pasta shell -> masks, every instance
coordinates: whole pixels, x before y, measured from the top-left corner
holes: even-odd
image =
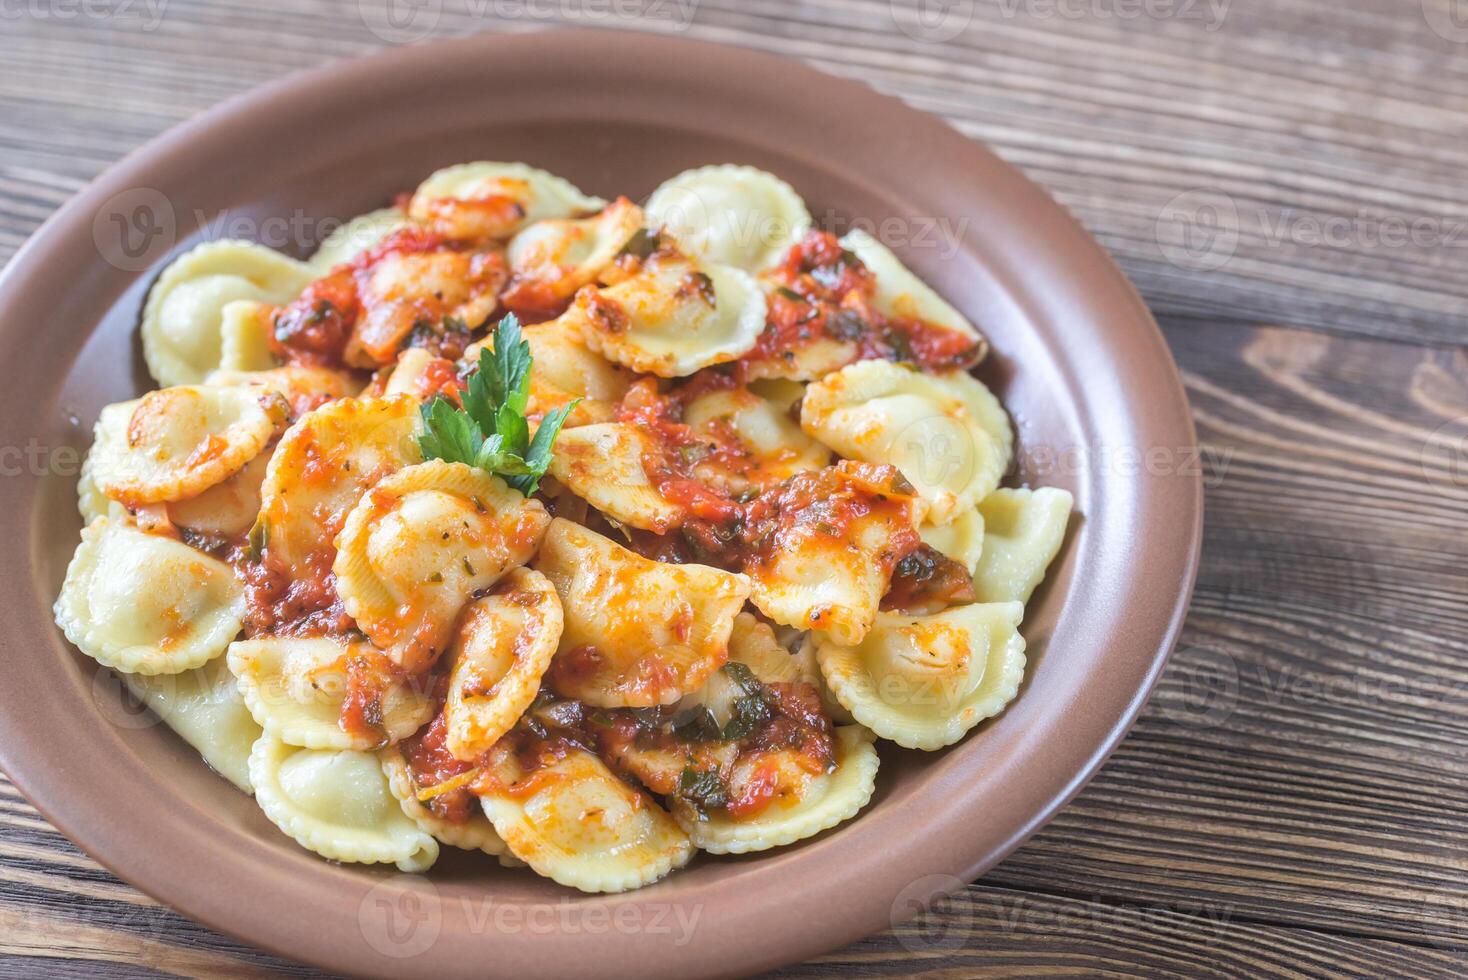
[[[564,623],[560,601],[550,581],[541,573],[524,568],[512,570],[491,594],[471,603],[461,618],[452,653],[453,662],[444,709],[449,752],[461,760],[472,761],[486,751],[513,726],[539,693],[542,678],[557,649]]]
[[[573,326],[591,347],[609,359],[635,371],[667,377],[682,377],[708,366],[733,360],[752,349],[765,327],[766,301],[757,283],[747,272],[726,265],[701,265],[669,247],[650,254],[636,274],[610,287],[587,287],[577,294],[576,300],[558,322]]]
[[[515,278],[508,301],[514,306],[519,297],[531,306],[554,307],[568,299],[580,288],[595,281],[598,274],[617,257],[618,253],[643,225],[643,211],[626,198],[619,198],[597,215],[584,219],[561,219],[536,222],[518,233],[507,246],[506,257]]]
[[[376,210],[359,215],[332,231],[321,243],[308,262],[317,275],[325,275],[337,266],[349,262],[358,255],[376,245],[394,231],[412,224],[403,210],[391,207]]]
[[[1070,492],[1055,488],[999,489],[990,494],[978,505],[986,526],[984,555],[976,565],[975,589],[979,602],[1028,601],[1063,542],[1073,502]]]
[[[227,664],[238,680],[240,692],[252,716],[267,734],[287,744],[316,749],[350,749],[369,751],[411,735],[431,719],[435,709],[432,700],[421,686],[401,677],[385,679],[376,701],[381,733],[350,732],[341,725],[342,706],[351,692],[348,662],[355,657],[370,665],[379,655],[370,645],[325,638],[272,637],[234,642],[228,650]]]
[[[775,535],[766,560],[748,568],[753,587],[751,601],[766,616],[779,624],[825,632],[841,643],[858,643],[874,622],[881,599],[890,585],[892,568],[911,537],[917,520],[917,500],[905,494],[894,469],[844,461],[809,478],[811,491],[791,503],[790,512]],[[844,532],[835,534],[825,520],[825,505],[850,514]]]
[[[525,326],[522,337],[530,346],[533,359],[527,415],[537,416],[561,407],[576,399],[581,401],[566,419],[566,428],[608,421],[614,416],[614,404],[625,395],[632,381],[630,374],[589,348],[576,329],[562,320]],[[465,358],[476,364],[481,346],[493,350],[493,334],[470,347]]]
[[[987,346],[984,337],[964,316],[926,283],[911,272],[889,249],[870,234],[860,229],[854,229],[840,239],[840,244],[855,255],[875,276],[876,286],[873,304],[879,312],[889,317],[904,319],[919,319],[934,325],[961,333]]]
[[[985,524],[983,516],[978,508],[963,510],[953,521],[945,525],[923,524],[918,531],[924,543],[960,564],[973,574],[977,568],[984,550]],[[982,598],[979,601],[999,601]]]
[[[584,426],[564,431],[558,436],[549,472],[574,493],[603,513],[624,524],[662,534],[679,525],[686,514],[685,507],[663,497],[649,479],[643,464],[643,456],[656,451],[656,444],[646,432],[633,424],[610,422]]]
[[[204,536],[224,539],[243,535],[253,526],[261,508],[261,489],[271,457],[268,451],[258,455],[230,478],[206,490],[197,496],[168,504],[167,511],[170,523]]]
[[[565,179],[522,163],[476,162],[450,166],[432,174],[420,184],[409,202],[408,215],[450,239],[508,238],[530,224],[544,220],[568,218],[601,210],[606,206],[605,200],[587,195]]]
[[[686,834],[656,802],[612,773],[597,756],[575,748],[564,757],[529,774],[514,772],[512,764],[495,769],[499,784],[482,792],[480,802],[509,851],[541,875],[585,892],[620,892],[646,885],[688,862],[694,850]]]
[[[869,360],[847,366],[810,385],[802,402],[801,423],[804,430],[849,459],[894,465],[913,483],[927,507],[927,522],[938,525],[947,524],[994,490],[1012,460],[1013,434],[1002,405],[979,381],[961,371],[929,375],[886,361]]]
[[[132,508],[193,497],[229,478],[257,456],[285,422],[286,407],[273,395],[266,397],[245,387],[182,386],[152,391],[136,402],[106,406],[98,422],[90,472],[100,491]]]
[[[122,675],[129,689],[178,735],[199,752],[207,764],[244,792],[253,793],[249,777],[248,762],[252,746],[263,732],[245,707],[233,675],[228,669],[224,658],[218,657],[201,667],[173,675]]]
[[[255,243],[226,240],[203,244],[183,254],[166,268],[149,293],[140,330],[144,355],[150,373],[160,386],[198,384],[209,371],[221,367],[223,310],[228,303],[245,300],[276,304],[291,301],[316,275],[310,267]]]
[[[648,560],[573,522],[554,518],[533,566],[553,582],[562,604],[565,621],[557,655],[546,678],[555,692],[600,707],[641,707],[671,703],[699,687],[726,660],[733,621],[751,591],[748,577],[697,564],[675,565]]]
[[[832,772],[812,776],[805,773],[801,793],[781,797],[750,817],[736,819],[721,811],[710,811],[703,820],[684,803],[674,804],[674,816],[696,847],[717,854],[757,852],[803,840],[853,817],[872,799],[879,762],[872,733],[859,725],[836,728],[837,766]]]
[[[422,458],[414,437],[420,423],[418,403],[408,395],[384,399],[340,399],[304,414],[286,431],[271,459],[262,490],[262,514],[269,552],[291,567],[304,567],[313,554],[333,555],[333,540],[341,529],[347,514],[369,487],[382,478]]]
[[[1016,695],[1025,670],[1025,642],[1017,628],[1024,610],[1018,601],[959,606],[927,617],[882,613],[873,629],[859,646],[842,646],[822,637],[815,639],[818,662],[832,692],[861,724],[907,748],[934,750],[954,743],[979,722],[1000,712]]]
[[[344,606],[363,632],[395,661],[412,672],[426,667],[449,642],[454,621],[473,594],[494,585],[506,572],[532,558],[550,520],[542,504],[509,488],[500,478],[465,464],[433,460],[401,470],[375,484],[352,509],[336,542],[338,551],[333,567]]]
[[[811,218],[804,202],[789,184],[769,173],[749,166],[715,165],[685,171],[662,183],[648,199],[647,212],[651,222],[665,226],[699,258],[756,272],[777,263],[811,226]]]
[[[296,748],[265,734],[255,743],[248,763],[256,800],[268,818],[302,847],[333,860],[357,863],[392,863],[406,873],[424,872],[438,859],[438,842],[403,813],[375,754],[369,752]]]
[[[200,666],[222,653],[239,631],[246,606],[243,591],[228,565],[170,538],[146,534],[118,520],[103,517],[84,529],[54,608],[57,623],[76,648],[104,665],[126,673],[174,674]]]
[[[390,747],[379,751],[379,758],[391,792],[398,801],[403,813],[423,830],[442,843],[465,850],[480,851],[501,858],[508,857],[507,847],[481,808],[475,806],[468,820],[461,823],[443,819],[422,804],[417,797],[418,788],[415,783],[409,766],[398,748]],[[502,860],[502,864],[510,867],[510,863]]]
[[[270,347],[271,319],[272,307],[254,300],[238,300],[225,304],[221,311],[219,370],[240,371],[262,371],[276,367],[276,361]]]

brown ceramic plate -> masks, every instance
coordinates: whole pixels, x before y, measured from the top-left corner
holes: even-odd
[[[56,826],[126,880],[214,928],[344,973],[559,976],[576,969],[607,976],[733,975],[802,959],[887,927],[960,878],[970,880],[1000,860],[1074,795],[1124,734],[1149,693],[1179,627],[1196,568],[1202,510],[1194,434],[1176,367],[1141,300],[1101,249],[1044,193],[977,144],[899,102],[791,62],[736,49],[624,34],[579,32],[483,37],[399,50],[289,79],[217,108],[127,158],[66,205],[21,251],[0,282],[0,440],[7,479],[0,481],[0,626],[7,658],[0,698],[0,765]],[[146,287],[169,253],[201,237],[253,231],[268,242],[376,207],[441,165],[478,159],[525,160],[565,175],[591,193],[645,195],[663,178],[691,165],[735,161],[767,168],[792,182],[827,226],[868,218],[911,266],[988,333],[995,353],[981,371],[1016,418],[1023,480],[1070,488],[1078,505],[1067,546],[1027,615],[1030,666],[1021,696],[1004,714],[947,751],[923,755],[884,744],[877,796],[855,821],[799,845],[740,859],[701,859],[657,885],[622,897],[589,897],[451,850],[426,879],[326,862],[298,848],[162,725],[148,725],[123,706],[116,681],[67,645],[49,612],[76,541],[75,462],[101,406],[151,387],[137,355],[136,322]]]

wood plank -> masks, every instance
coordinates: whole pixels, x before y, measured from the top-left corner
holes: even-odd
[[[1462,353],[1283,330],[1176,322],[1166,331],[1182,365],[1211,465],[1204,564],[1182,644],[1146,713],[1096,782],[1048,828],[989,877],[997,884],[1131,900],[1144,896],[1228,902],[1253,922],[1302,923],[1352,934],[1468,947],[1468,586],[1461,570],[1468,534],[1460,516],[1468,491],[1468,419]]]
[[[777,51],[867,82],[948,118],[1044,183],[1113,252],[1159,312],[1310,326],[1343,333],[1457,343],[1468,286],[1468,208],[1457,188],[1468,156],[1468,46],[1439,36],[1423,11],[1439,0],[1300,0],[1248,5],[1230,0],[1155,0],[1156,16],[1125,15],[1131,0],[991,0],[946,5],[968,19],[966,28],[943,44],[925,43],[910,14],[920,0],[643,0],[643,6],[490,0],[444,0],[432,34],[534,29],[564,22],[678,34]],[[168,6],[154,31],[140,15],[109,19],[23,18],[0,36],[0,181],[22,181],[36,172],[88,179],[127,150],[175,122],[288,69],[313,66],[381,46],[355,0],[315,4],[200,0]],[[12,249],[36,213],[0,214],[0,249]],[[661,15],[635,20],[595,12],[643,8]]]
[[[1429,452],[1427,478],[1412,478],[1417,455],[1461,403],[1461,354],[1372,341],[1349,341],[1296,330],[1175,322],[1167,328],[1189,383],[1211,465],[1205,565],[1184,641],[1152,704],[1097,780],[1058,819],[969,893],[982,906],[1018,889],[1045,908],[1078,901],[1093,916],[1210,914],[1241,952],[1255,944],[1255,934],[1309,925],[1304,947],[1344,956],[1317,936],[1322,930],[1381,968],[1410,947],[1426,965],[1468,961],[1468,622],[1459,612],[1468,586],[1454,569],[1468,533],[1454,518],[1468,490]],[[38,823],[13,793],[0,795],[0,889],[46,889],[102,909],[132,907],[87,861]],[[1028,940],[995,926],[1003,902],[992,911],[963,910],[953,929],[975,915],[966,952],[938,958],[935,976],[979,967],[978,951],[1010,950],[994,963],[1043,972],[1117,954],[1102,940],[1060,949],[1047,961]],[[838,969],[853,956],[876,969],[903,944],[899,930],[810,969]],[[1330,972],[1290,954],[1278,974]],[[1188,957],[1161,947],[1155,955],[1187,969]],[[1122,929],[1116,941],[1130,948],[1141,940]]]
[[[907,0],[701,0],[690,23],[592,18],[598,6],[445,0],[435,33],[536,29],[557,18],[486,19],[476,9],[583,10],[582,20],[617,29],[652,29],[773,50],[864,80],[950,119],[1040,180],[1111,249],[1157,311],[1183,368],[1211,463],[1204,569],[1181,649],[1137,728],[1087,791],[1040,835],[938,913],[783,975],[1146,973],[1150,975],[1464,975],[1468,968],[1468,623],[1462,562],[1468,494],[1468,357],[1458,350],[1390,341],[1461,345],[1468,211],[1458,193],[1468,112],[1468,46],[1434,34],[1418,0],[1229,4],[1221,23],[1186,17],[1125,17],[1103,0],[1096,14],[1073,20],[1042,0],[984,0],[963,32],[939,45],[896,29]],[[170,3],[155,30],[125,19],[26,17],[0,31],[0,262],[63,200],[128,149],[214,102],[274,76],[380,46],[354,0]],[[121,884],[68,844],[0,778],[0,975],[315,975],[201,928]],[[1184,221],[1209,203],[1234,206],[1239,231],[1179,252]],[[1421,241],[1381,242],[1376,225],[1423,221]],[[1312,244],[1310,223],[1342,218],[1343,240]]]

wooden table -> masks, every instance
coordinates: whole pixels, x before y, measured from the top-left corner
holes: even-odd
[[[929,0],[687,0],[418,0],[418,18],[388,22],[376,0],[311,4],[248,0],[3,0],[0,4],[0,250],[7,258],[55,207],[128,150],[219,100],[290,71],[361,53],[407,33],[536,30],[567,21],[673,33],[773,50],[893,92],[983,140],[1052,191],[1117,257],[1158,315],[1183,370],[1208,459],[1206,552],[1187,630],[1156,695],[1122,748],[1074,803],[1012,857],[939,911],[782,975],[862,974],[1463,975],[1468,972],[1468,537],[1468,361],[1462,349],[1468,289],[1468,0]],[[205,930],[121,884],[48,826],[7,782],[0,787],[0,975],[309,972]]]

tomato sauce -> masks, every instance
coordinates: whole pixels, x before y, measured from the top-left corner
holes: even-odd
[[[440,710],[430,722],[416,733],[397,744],[413,776],[413,781],[418,790],[425,790],[473,770],[477,764],[459,760],[447,749],[447,723],[444,713]],[[462,823],[468,820],[477,808],[473,794],[466,788],[451,790],[433,797],[422,803],[436,816],[454,823]]]
[[[964,566],[924,543],[896,563],[888,592],[882,600],[882,608],[889,610],[920,610],[932,607],[944,607],[971,603],[977,601],[972,576]]]
[[[335,554],[325,551],[313,553],[300,568],[291,569],[267,552],[258,559],[252,558],[241,548],[237,548],[231,562],[245,587],[246,599],[245,632],[251,637],[265,635],[308,637],[346,634],[355,628],[355,623],[346,612],[337,590],[335,576],[331,569]]]
[[[445,237],[414,227],[407,227],[393,232],[376,244],[307,286],[298,298],[275,311],[269,344],[273,354],[285,363],[342,368],[344,350],[362,312],[361,285],[376,263],[390,255],[435,251],[446,246]]]
[[[790,249],[769,276],[778,286],[769,299],[766,328],[753,349],[739,361],[745,366],[779,360],[793,360],[797,351],[823,338],[849,347],[849,360],[880,359],[909,362],[927,370],[967,369],[982,359],[986,346],[963,333],[916,318],[889,317],[875,309],[876,281],[870,270],[831,234],[814,230]]]

